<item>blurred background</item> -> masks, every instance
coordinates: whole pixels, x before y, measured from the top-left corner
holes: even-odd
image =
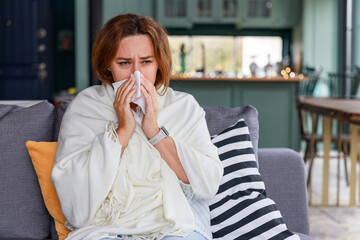
[[[119,14],[131,12],[151,16],[165,27],[168,31],[173,61],[171,86],[177,90],[188,92],[194,95],[200,104],[231,107],[250,104],[258,108],[261,130],[260,147],[289,147],[297,150],[301,148],[298,120],[295,103],[296,95],[324,96],[358,96],[357,88],[351,89],[351,78],[338,77],[342,74],[356,74],[360,65],[360,0],[0,0],[0,100],[20,100],[45,99],[56,103],[71,98],[86,87],[100,83],[91,70],[90,55],[93,41],[98,31],[107,20]]]

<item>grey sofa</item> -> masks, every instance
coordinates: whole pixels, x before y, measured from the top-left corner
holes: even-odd
[[[0,103],[0,177],[0,239],[57,239],[54,222],[45,208],[37,178],[25,145],[25,141],[56,141],[62,117],[68,103],[62,103],[55,109],[53,105],[46,101],[36,102],[4,102]],[[251,137],[261,173],[266,186],[267,196],[273,199],[277,204],[289,229],[298,233],[302,240],[312,239],[309,235],[308,211],[304,164],[300,155],[295,151],[288,149],[257,149],[259,130],[256,109],[250,106],[229,109],[229,108],[210,107],[204,106],[207,121],[210,134],[215,134],[234,123],[240,118],[244,118],[249,127]]]

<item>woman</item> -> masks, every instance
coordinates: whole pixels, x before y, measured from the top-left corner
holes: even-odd
[[[211,142],[204,117],[205,113],[192,96],[168,88],[171,68],[171,54],[165,29],[149,17],[131,14],[117,16],[108,21],[95,40],[92,55],[93,68],[102,85],[90,87],[80,93],[70,104],[63,118],[59,136],[57,153],[51,177],[57,191],[63,213],[67,220],[67,225],[72,231],[66,239],[211,239],[209,215],[207,200],[216,194],[223,171],[216,148]],[[145,100],[145,106],[140,107],[133,102],[135,93]],[[140,72],[140,79],[136,80],[134,74]],[[113,86],[121,86],[115,91]]]

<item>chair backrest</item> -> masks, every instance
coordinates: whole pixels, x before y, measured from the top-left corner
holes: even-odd
[[[312,119],[312,114],[311,116],[310,112],[304,110],[301,106],[301,97],[300,95],[297,99],[296,106],[298,114],[299,121],[300,135],[301,139],[306,139],[306,136],[308,136],[311,134],[313,126],[315,129],[314,130],[315,132],[317,132],[318,122],[318,116],[316,115],[313,116],[316,118]],[[309,121],[310,119],[310,123]]]
[[[305,121],[303,116],[303,112],[299,103],[299,99],[297,99],[297,103],[296,106],[298,114],[299,121],[299,125],[301,138],[304,138],[305,133],[304,126],[304,121]]]
[[[310,78],[309,79],[307,82],[301,82],[299,89],[299,95],[313,95],[314,91],[320,77],[321,71],[322,73],[322,67],[320,66],[316,66],[318,67],[306,67],[304,73],[306,75]]]
[[[340,79],[344,78],[343,74],[341,73],[328,73],[328,77],[329,79],[328,83],[330,92],[330,96],[335,97],[341,96],[342,88],[341,83],[340,85],[341,80]]]
[[[352,80],[351,89],[351,97],[356,97],[357,95],[357,93],[360,81],[360,67],[358,67],[360,66],[356,67],[356,73]]]
[[[334,97],[356,97],[360,81],[360,67],[357,67],[356,71],[354,72],[340,73],[328,73],[329,81],[329,83],[330,95]],[[346,90],[344,87],[347,83],[347,81],[350,85],[350,92],[346,94]],[[350,96],[347,95],[350,94]]]

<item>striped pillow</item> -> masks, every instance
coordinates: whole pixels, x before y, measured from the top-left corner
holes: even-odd
[[[211,229],[213,234],[213,239],[260,239],[299,239],[299,237],[288,230],[282,218],[281,214],[277,208],[273,200],[266,197],[265,186],[259,173],[250,138],[249,131],[244,119],[240,119],[239,121],[212,138],[212,142],[218,147],[218,153],[224,167],[224,175],[221,181],[219,189],[215,197],[210,202]]]

